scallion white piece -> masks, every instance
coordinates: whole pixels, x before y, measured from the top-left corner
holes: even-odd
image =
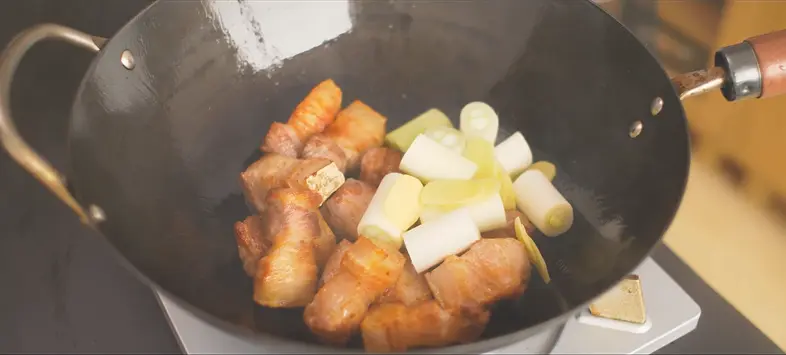
[[[438,127],[434,127],[426,130],[423,134],[440,144],[454,151],[459,154],[463,153],[466,143],[465,135],[460,131],[451,127],[440,126]]]
[[[402,243],[402,234],[416,222],[420,213],[420,205],[419,198],[423,185],[417,178],[408,175],[397,173],[389,173],[382,179],[378,188],[371,200],[357,227],[358,234],[366,237],[380,246],[391,246],[398,250]]]
[[[458,254],[466,250],[474,243],[480,239],[480,232],[471,217],[470,211],[466,208],[460,208],[431,221],[420,225],[406,232],[403,237],[405,246],[416,271],[421,273],[440,263],[449,256]]]
[[[483,102],[470,102],[463,107],[460,113],[460,130],[467,136],[478,136],[494,144],[497,138],[499,122],[498,116],[491,106]]]
[[[517,131],[500,143],[494,149],[494,155],[502,167],[511,177],[515,177],[532,164],[533,159],[532,152],[529,145],[522,134]]]
[[[480,232],[484,232],[505,227],[507,224],[506,214],[502,199],[499,193],[495,193],[487,198],[461,207],[469,210],[470,216]],[[437,206],[423,206],[420,215],[421,223],[427,223],[435,220],[451,212],[451,210],[441,208]]]
[[[540,170],[526,170],[514,181],[513,186],[516,195],[517,207],[546,236],[553,237],[561,234],[569,230],[573,222],[573,208],[557,189]]]
[[[418,178],[425,182],[443,179],[448,180],[452,179],[465,180],[472,178],[477,169],[477,165],[454,151],[438,143],[424,135],[420,134],[415,139],[402,158],[399,168],[402,171]]]

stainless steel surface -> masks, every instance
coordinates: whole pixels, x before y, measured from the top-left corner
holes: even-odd
[[[696,328],[701,312],[700,308],[682,288],[662,269],[649,257],[635,272],[640,277],[643,289],[648,321],[645,325],[629,325],[633,323],[610,320],[592,316],[586,311],[572,317],[563,328],[550,330],[508,347],[503,348],[487,354],[572,353],[643,354],[653,352]],[[156,291],[157,296],[183,351],[188,354],[224,353],[230,354],[249,353],[287,353],[298,352],[295,348],[271,346],[261,347],[218,329],[198,319],[161,293]]]
[[[552,352],[562,354],[572,353],[641,354],[650,354],[695,329],[701,314],[701,310],[697,303],[656,263],[652,259],[648,259],[635,271],[641,278],[649,326],[645,332],[638,333],[636,328],[625,328],[626,322],[611,321],[590,316],[586,311],[567,323],[560,338]],[[604,322],[599,322],[603,327],[592,325],[585,319],[598,319]]]
[[[100,46],[106,41],[101,38],[89,35],[68,27],[52,24],[43,24],[29,28],[18,35],[9,43],[0,57],[0,141],[9,154],[23,167],[49,189],[75,212],[84,224],[92,224],[87,214],[66,188],[62,175],[28,145],[18,132],[11,116],[10,105],[11,98],[10,91],[14,75],[21,60],[31,47],[42,41],[50,39],[56,39],[96,52],[100,51]]]
[[[757,98],[761,96],[762,90],[762,78],[757,58],[752,46],[747,42],[742,42],[721,49],[716,52],[715,65],[720,66],[725,68],[727,72],[727,81],[722,88],[723,95],[730,101],[734,101],[749,98]]]

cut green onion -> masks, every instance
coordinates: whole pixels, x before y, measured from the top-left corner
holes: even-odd
[[[546,236],[553,237],[566,232],[572,225],[574,216],[572,207],[541,171],[537,170],[527,170],[518,177],[513,184],[516,196],[517,206],[538,229]]]
[[[478,169],[473,177],[474,179],[485,178],[496,178],[497,174],[497,170],[499,166],[495,157],[495,151],[493,143],[479,137],[468,137],[463,156],[473,162],[478,166]]]
[[[495,147],[495,157],[499,161],[503,168],[510,176],[515,177],[532,164],[533,159],[531,150],[523,135],[517,131]]]
[[[411,176],[398,173],[389,173],[382,180],[376,192],[372,198],[357,227],[358,234],[366,237],[379,246],[391,246],[398,250],[402,242],[402,234],[417,221],[420,210],[419,196],[423,186],[419,180]]]
[[[513,188],[513,183],[511,177],[504,170],[499,162],[495,162],[497,163],[497,178],[500,183],[500,195],[502,199],[505,210],[512,210],[516,208],[516,197],[515,192]]]
[[[467,208],[473,221],[481,233],[504,227],[508,224],[502,199],[498,193],[496,193],[486,198],[460,207],[461,208]],[[428,223],[441,217],[455,210],[448,207],[436,206],[423,206],[421,210],[420,217],[421,223]]]
[[[458,254],[468,249],[474,243],[480,239],[480,232],[471,217],[469,209],[462,208],[439,217],[429,222],[421,224],[405,233],[403,237],[407,252],[416,271],[421,273],[440,263],[449,256]]]
[[[459,154],[463,153],[466,143],[466,138],[462,132],[452,127],[438,126],[440,127],[433,127],[426,130],[423,134],[440,144],[454,151]]]
[[[485,179],[459,180],[437,180],[429,182],[422,190],[420,194],[420,203],[424,206],[434,206],[449,210],[455,209],[463,206],[469,204],[484,200],[499,192],[501,188],[499,181],[489,178]]]
[[[499,123],[497,114],[488,104],[481,102],[471,102],[462,109],[460,115],[460,130],[468,137],[475,136],[483,138],[493,144],[495,143],[497,136]]]
[[[539,161],[532,164],[528,169],[541,171],[549,180],[549,181],[553,181],[556,175],[556,167],[551,163],[547,161]]]
[[[421,133],[414,141],[402,158],[399,168],[401,171],[414,176],[425,182],[442,179],[449,180],[467,180],[471,178],[477,170],[477,165],[454,151],[439,144]]]
[[[387,145],[402,152],[406,152],[419,134],[423,133],[430,128],[437,127],[445,127],[452,128],[453,126],[448,117],[442,111],[432,108],[387,134],[384,139]]]

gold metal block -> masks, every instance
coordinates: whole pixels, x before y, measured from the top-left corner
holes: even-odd
[[[646,323],[646,311],[644,303],[641,281],[637,275],[628,275],[621,282],[594,301],[589,307],[590,313],[594,316],[640,324]]]

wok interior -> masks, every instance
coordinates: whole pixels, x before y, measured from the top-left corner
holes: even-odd
[[[432,106],[443,110],[456,123],[462,105],[477,100],[488,102],[500,115],[500,139],[520,130],[532,146],[535,160],[549,160],[557,166],[556,186],[573,205],[577,216],[571,231],[559,237],[532,236],[546,259],[553,281],[548,286],[534,273],[529,289],[521,299],[496,305],[484,338],[517,332],[553,318],[596,297],[639,264],[658,241],[673,216],[683,192],[688,166],[688,147],[682,110],[660,66],[624,28],[589,2],[530,0],[526,1],[410,2],[243,2],[157,2],[111,39],[88,72],[73,109],[71,151],[73,187],[84,205],[95,204],[104,209],[108,219],[99,228],[130,264],[162,289],[216,317],[267,334],[311,342],[316,342],[302,321],[302,310],[265,310],[252,304],[251,280],[243,274],[231,225],[251,213],[241,194],[237,175],[260,156],[257,149],[271,121],[285,121],[299,100],[319,81],[332,77],[344,91],[344,105],[358,98],[388,117],[388,132]],[[294,55],[275,58],[273,68],[258,67],[296,39],[327,32],[318,23],[349,30],[323,40],[329,41]],[[118,59],[125,48],[136,54],[136,69],[125,70]],[[665,100],[664,110],[652,118],[648,106],[657,95]],[[631,140],[627,130],[636,119],[645,123],[641,136]],[[237,28],[251,30],[257,41],[244,41]],[[326,9],[305,10],[303,3]]]

